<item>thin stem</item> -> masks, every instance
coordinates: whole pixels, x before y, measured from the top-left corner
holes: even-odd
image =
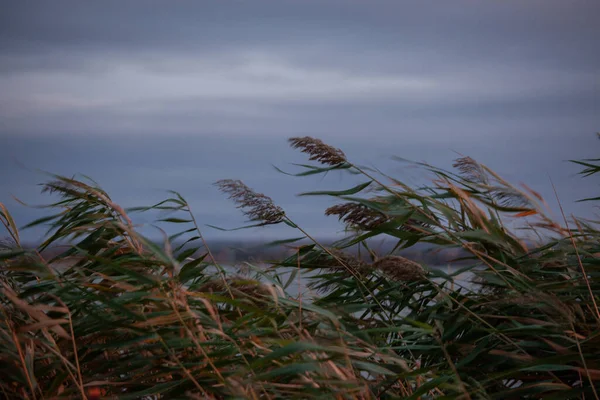
[[[336,255],[320,243],[307,232],[295,223],[286,215],[285,218],[304,234],[304,235],[337,261],[354,277],[361,288],[361,294],[366,302],[369,302],[362,289],[363,286],[364,288],[376,303],[381,309],[381,310],[385,310],[385,308],[377,298],[373,292],[363,283],[361,278],[355,271]],[[388,317],[391,323],[392,319],[391,311]],[[386,325],[390,326],[387,322],[383,321]]]
[[[185,205],[195,228],[211,260],[217,269],[225,287],[232,300],[235,299],[230,287],[225,276],[224,270],[216,260],[201,231],[200,230],[194,215],[191,210],[191,208],[187,202],[185,202]],[[241,312],[238,308],[238,315],[242,316]]]
[[[570,229],[561,203],[558,196],[556,188],[551,178],[550,177],[550,181],[560,209],[565,225],[565,227],[569,235],[570,240],[575,252],[578,262],[580,268],[592,301],[596,315],[596,319],[600,324],[600,311],[596,302],[594,294],[585,269],[581,260],[577,246],[572,233]]]
[[[76,337],[74,331],[72,320],[72,315],[69,309],[67,307],[69,319],[69,325],[70,329],[74,355],[75,360],[75,364],[76,364],[79,382],[79,387],[83,400],[87,400],[87,396],[86,396],[83,384],[83,379],[79,361],[77,345],[76,344]],[[63,304],[65,307],[67,306]]]

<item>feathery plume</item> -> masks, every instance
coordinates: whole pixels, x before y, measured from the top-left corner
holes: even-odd
[[[326,144],[318,139],[307,136],[303,137],[293,137],[288,140],[293,148],[301,149],[301,151],[310,155],[309,160],[317,161],[323,164],[334,166],[346,162],[346,156],[341,150]]]
[[[373,229],[385,222],[389,221],[389,217],[378,211],[373,210],[362,204],[351,202],[332,206],[326,209],[325,214],[327,216],[334,215],[338,216],[338,219],[349,225],[362,229]]]
[[[226,283],[221,279],[215,279],[208,281],[194,290],[200,292],[222,292],[226,291],[228,287],[242,293],[249,295],[269,295],[271,292],[266,284],[257,280],[242,276],[233,276],[227,278]]]
[[[239,180],[226,179],[217,181],[215,184],[223,192],[229,195],[229,198],[238,204],[237,208],[248,209],[243,211],[246,216],[252,221],[263,221],[264,224],[276,224],[282,221],[285,215],[284,210],[280,207],[275,205],[271,198],[263,194],[255,192]]]
[[[423,279],[425,275],[425,272],[421,266],[415,262],[400,256],[396,256],[388,255],[376,261],[372,264],[372,268],[379,270],[390,277],[392,279],[396,281],[401,281],[408,282],[417,281]]]
[[[473,159],[469,156],[456,159],[453,166],[458,169],[463,177],[474,182],[479,183],[485,183],[487,179],[485,171],[483,167]]]
[[[320,254],[309,262],[310,265],[320,268],[341,269],[345,269],[344,265],[357,272],[364,272],[366,265],[364,262],[357,258],[343,252],[337,249],[329,249],[328,251],[336,257],[333,257],[326,252]],[[344,264],[340,263],[340,260]]]
[[[368,230],[374,229],[383,224],[394,219],[380,211],[374,210],[363,204],[350,202],[332,206],[326,209],[325,216],[337,215],[338,219],[351,226],[359,229]],[[420,233],[423,229],[427,229],[428,225],[420,221],[411,218],[402,225],[399,229],[409,232]]]
[[[531,207],[532,205],[530,200],[522,193],[514,189],[506,187],[501,187],[499,188],[494,188],[489,191],[489,194],[497,201],[499,205],[507,207]]]

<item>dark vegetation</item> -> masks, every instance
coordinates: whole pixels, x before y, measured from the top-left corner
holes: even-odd
[[[294,253],[297,245],[311,243],[306,240],[299,240],[291,245],[284,243],[267,243],[250,240],[213,240],[209,241],[211,250],[216,261],[223,265],[236,265],[248,262],[259,264],[270,264]],[[461,249],[452,249],[441,246],[433,246],[422,243],[417,243],[406,249],[395,250],[397,253],[414,261],[432,266],[463,265],[468,265],[468,260],[459,260],[469,254]],[[370,246],[376,253],[389,253],[395,246],[396,242],[389,240],[379,241],[369,241]],[[56,246],[45,250],[42,254],[45,258],[53,258],[59,255],[64,251],[64,247]],[[369,260],[369,253],[361,252],[359,247],[353,246],[345,250],[346,253]],[[336,240],[325,238],[315,238],[319,243],[332,248]],[[171,245],[175,247],[182,245],[182,249],[187,249],[195,247],[193,243],[186,243],[177,240]],[[34,249],[38,246],[29,243],[22,246],[29,249]],[[199,249],[195,255],[201,255],[203,249]]]
[[[271,199],[234,180],[218,181],[217,185],[257,225],[286,224],[299,233],[276,244],[291,247],[289,254],[267,267],[246,263],[244,270],[233,271],[222,268],[185,199],[177,193],[153,206],[123,210],[97,184],[57,176],[43,188],[61,199],[48,206],[48,216],[28,225],[49,225],[47,239],[34,249],[22,247],[17,226],[6,207],[0,204],[0,218],[8,237],[0,250],[0,396],[11,399],[92,398],[222,398],[455,399],[597,399],[600,382],[600,233],[597,222],[571,217],[555,221],[548,217],[541,196],[526,187],[516,188],[483,165],[467,157],[456,160],[456,173],[420,163],[433,176],[430,186],[414,188],[392,177],[354,164],[339,150],[310,137],[290,139],[291,144],[319,164],[302,166],[298,176],[316,175],[336,170],[362,177],[363,183],[343,191],[304,193],[339,198],[339,204],[324,211],[347,226],[348,235],[334,243],[319,243]],[[176,224],[181,230],[158,244],[138,234],[132,221],[136,213],[159,209],[165,214],[156,224]],[[460,259],[448,260],[453,268],[441,270],[410,258],[406,250],[431,245],[451,251]],[[369,244],[383,236],[395,242],[386,252],[375,252]],[[585,176],[599,172],[598,160],[579,161]],[[313,294],[290,295],[302,276]],[[457,278],[468,272],[474,282],[466,283]],[[50,252],[58,242],[71,245]]]

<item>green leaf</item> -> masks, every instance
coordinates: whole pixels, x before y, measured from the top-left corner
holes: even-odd
[[[316,371],[321,367],[315,362],[313,363],[296,363],[277,368],[268,372],[257,375],[254,379],[265,380],[274,379],[283,377],[292,376],[298,376],[307,372]]]
[[[183,251],[179,254],[177,255],[176,259],[178,262],[182,262],[200,250],[199,249],[198,247],[193,247]]]
[[[303,164],[291,164],[293,165],[300,166],[309,170],[304,172],[294,174],[286,172],[275,166],[273,166],[277,171],[286,175],[300,177],[305,176],[309,176],[311,175],[324,173],[335,170],[339,170],[348,169],[352,166],[346,163],[342,163],[334,166],[326,167],[319,167]]]
[[[54,216],[50,216],[39,218],[21,227],[22,231],[24,229],[30,228],[34,226],[40,225],[53,220],[60,218],[60,215],[52,215]]]
[[[193,222],[192,220],[179,218],[163,218],[165,219],[161,219],[157,220],[160,222],[177,223],[189,223]]]
[[[293,269],[287,281],[286,282],[283,286],[284,289],[287,289],[295,279],[299,271],[297,270],[299,269]]]
[[[180,232],[179,232],[170,236],[169,236],[168,240],[171,242],[172,242],[176,239],[187,233],[189,233],[196,230],[196,228],[191,228],[184,231]]]
[[[373,181],[369,181],[364,183],[363,183],[349,189],[340,191],[319,191],[307,192],[299,194],[298,196],[313,196],[318,195],[337,196],[341,196],[352,195],[360,192],[369,186]]]
[[[279,246],[285,244],[293,243],[302,240],[306,238],[306,236],[302,236],[302,237],[293,238],[280,240],[273,241],[266,244],[265,243],[265,247],[270,247]]]
[[[572,366],[568,365],[552,364],[540,364],[542,365],[537,365],[520,369],[523,371],[559,371],[572,370],[576,370],[576,368]]]
[[[361,361],[357,361],[355,360],[351,363],[358,368],[358,369],[367,371],[373,373],[377,375],[379,374],[386,375],[394,375],[395,373],[379,365],[372,363]]]
[[[263,357],[258,359],[251,364],[251,368],[256,369],[254,368],[262,367],[274,361],[283,361],[284,358],[293,355],[298,354],[305,351],[322,351],[327,350],[321,346],[312,343],[306,342],[294,342],[283,347],[275,350],[267,355]]]
[[[583,202],[592,201],[596,201],[600,200],[600,197],[593,197],[591,198],[586,198],[575,201],[578,202]]]
[[[257,223],[259,224],[254,224],[240,227],[236,228],[228,228],[230,229],[218,227],[213,225],[207,224],[205,225],[211,228],[216,229],[220,231],[228,231],[226,232],[253,228],[258,227],[263,227],[267,225],[268,224],[262,223]]]
[[[17,257],[26,253],[26,251],[25,250],[17,249],[19,250],[0,251],[0,260],[4,259],[8,259]]]

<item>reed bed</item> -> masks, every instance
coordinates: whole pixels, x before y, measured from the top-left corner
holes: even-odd
[[[527,187],[516,188],[481,163],[467,157],[456,160],[455,171],[446,171],[427,164],[418,164],[432,175],[430,186],[414,188],[393,177],[356,165],[340,150],[312,137],[290,138],[290,144],[318,164],[302,166],[298,176],[314,176],[336,170],[363,177],[364,182],[347,190],[314,192],[301,195],[330,196],[339,202],[324,213],[341,221],[351,233],[331,246],[322,245],[270,198],[233,179],[215,183],[256,225],[286,224],[301,235],[278,243],[294,247],[294,254],[263,269],[249,264],[245,273],[228,273],[215,259],[187,201],[177,192],[158,204],[124,210],[93,182],[57,176],[43,188],[60,199],[47,206],[48,215],[25,226],[48,226],[46,238],[35,250],[22,246],[19,229],[5,205],[0,204],[0,220],[7,234],[0,250],[0,395],[8,399],[98,398],[225,399],[329,398],[342,399],[598,399],[600,384],[600,233],[596,222],[572,217],[556,221],[548,216],[542,197]],[[399,251],[419,243],[462,250],[458,268],[442,271],[402,257]],[[158,244],[141,235],[133,221],[136,213],[159,210],[165,215],[156,223],[175,225],[181,229]],[[288,293],[302,274],[315,294],[310,300]],[[394,239],[396,245],[389,254],[378,254],[368,246],[372,238]],[[582,160],[584,176],[599,172],[598,160]],[[530,237],[538,233],[539,241],[525,240],[521,231],[507,228],[515,219]],[[470,271],[475,283],[463,286],[457,276]],[[49,259],[44,251],[63,245],[63,251]],[[355,247],[368,256],[359,259],[346,251]]]

